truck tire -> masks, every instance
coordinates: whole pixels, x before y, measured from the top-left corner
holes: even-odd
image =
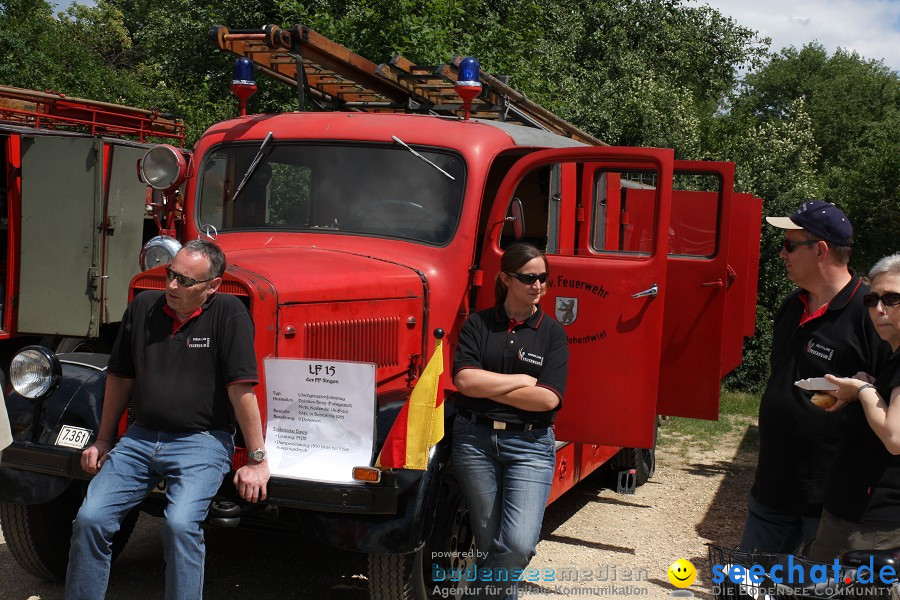
[[[608,463],[610,470],[614,473],[634,469],[635,471],[635,486],[639,487],[645,484],[655,473],[656,460],[655,453],[655,449],[658,438],[659,419],[657,419],[654,435],[654,448],[650,449],[634,448],[622,448],[616,455],[612,457]]]
[[[6,544],[14,558],[23,569],[35,576],[51,581],[64,581],[67,567],[73,521],[82,501],[82,496],[77,485],[73,485],[63,494],[47,503],[29,505],[5,502],[0,503],[0,524]],[[132,532],[140,512],[136,509],[130,512],[123,521],[120,530],[113,538],[112,549],[113,560],[120,554]]]
[[[462,594],[445,594],[444,590],[448,588],[459,590],[464,586],[458,581],[450,581],[449,576],[434,578],[433,567],[436,566],[444,572],[463,572],[474,562],[475,554],[474,536],[468,518],[468,509],[453,473],[449,472],[445,475],[434,518],[434,526],[430,538],[419,551],[407,554],[368,554],[370,600],[430,600],[438,598],[463,598]],[[434,594],[436,585],[439,593]]]

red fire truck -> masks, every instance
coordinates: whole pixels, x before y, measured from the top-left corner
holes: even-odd
[[[272,406],[291,395],[304,396],[324,377],[288,378],[282,372],[345,365],[371,367],[371,388],[356,405],[363,423],[341,431],[366,440],[359,468],[329,467],[329,473],[293,475],[274,464],[267,503],[251,507],[239,502],[228,477],[211,509],[210,523],[289,532],[369,555],[371,598],[428,598],[434,591],[432,569],[458,569],[472,556],[473,542],[449,453],[450,431],[431,449],[426,470],[376,468],[376,456],[432,353],[434,330],[446,331],[443,361],[450,365],[459,329],[468,313],[492,305],[492,282],[504,247],[521,239],[545,248],[552,272],[542,306],[566,328],[570,347],[569,382],[557,426],[557,464],[550,502],[614,458],[626,492],[650,475],[658,414],[717,419],[721,377],[740,363],[743,337],[753,334],[762,201],[733,191],[734,164],[675,160],[673,150],[607,146],[529,100],[497,78],[480,74],[481,91],[470,102],[455,93],[460,59],[435,67],[419,67],[400,57],[378,66],[307,29],[270,27],[250,32],[214,27],[209,38],[221,48],[251,61],[262,71],[298,87],[301,107],[315,103],[322,111],[243,116],[214,125],[201,137],[187,161],[174,147],[154,147],[143,160],[144,179],[166,194],[184,183],[184,216],[175,229],[180,241],[207,235],[226,251],[229,265],[220,291],[240,297],[253,317],[262,382],[256,390],[272,444],[272,418],[290,418]],[[63,577],[69,530],[88,476],[79,469],[80,449],[93,441],[101,405],[106,355],[34,353],[27,358],[37,379],[28,398],[13,392],[7,400],[15,440],[0,462],[0,518],[9,549],[25,569],[44,577]],[[149,268],[131,281],[129,295],[166,286],[163,268]],[[240,63],[234,85],[244,105],[253,85]],[[337,447],[310,425],[301,441],[317,448]],[[326,419],[330,411],[296,412],[297,423]],[[159,514],[165,496],[153,493],[142,509]],[[440,398],[452,397],[449,367],[440,380]],[[233,465],[242,465],[247,452],[239,447]],[[115,549],[129,534],[126,522]]]

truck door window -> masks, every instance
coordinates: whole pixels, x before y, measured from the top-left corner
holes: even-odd
[[[198,193],[200,225],[212,224],[221,232],[262,228],[350,234],[397,238],[439,245],[449,242],[458,224],[465,183],[465,164],[459,156],[451,153],[415,148],[434,165],[430,165],[402,146],[381,146],[292,144],[275,142],[236,200],[232,201],[234,190],[255,154],[256,145],[224,145],[209,154],[202,168],[201,188]]]
[[[528,173],[519,183],[512,197],[521,199],[524,210],[524,219],[525,233],[523,241],[530,243],[546,253],[556,253],[558,249],[558,223],[560,216],[560,165],[556,164],[536,169]],[[512,223],[506,222],[503,228],[500,244],[503,249],[516,241]]]
[[[598,170],[594,173],[592,224],[592,249],[596,251],[630,255],[637,258],[645,258],[650,256],[654,243],[654,226],[656,222],[656,172],[619,172]]]
[[[717,227],[719,219],[721,199],[721,180],[718,176],[707,174],[676,174],[674,178],[670,222],[669,254],[674,256],[707,257],[715,257],[717,250]]]

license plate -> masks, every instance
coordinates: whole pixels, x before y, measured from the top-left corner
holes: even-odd
[[[56,445],[79,449],[83,449],[87,444],[91,435],[91,430],[67,425],[63,425],[57,438]]]

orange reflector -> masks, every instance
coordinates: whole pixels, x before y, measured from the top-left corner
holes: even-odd
[[[375,467],[363,466],[354,467],[352,473],[352,477],[354,480],[366,482],[376,483],[380,482],[381,476],[381,471]]]

